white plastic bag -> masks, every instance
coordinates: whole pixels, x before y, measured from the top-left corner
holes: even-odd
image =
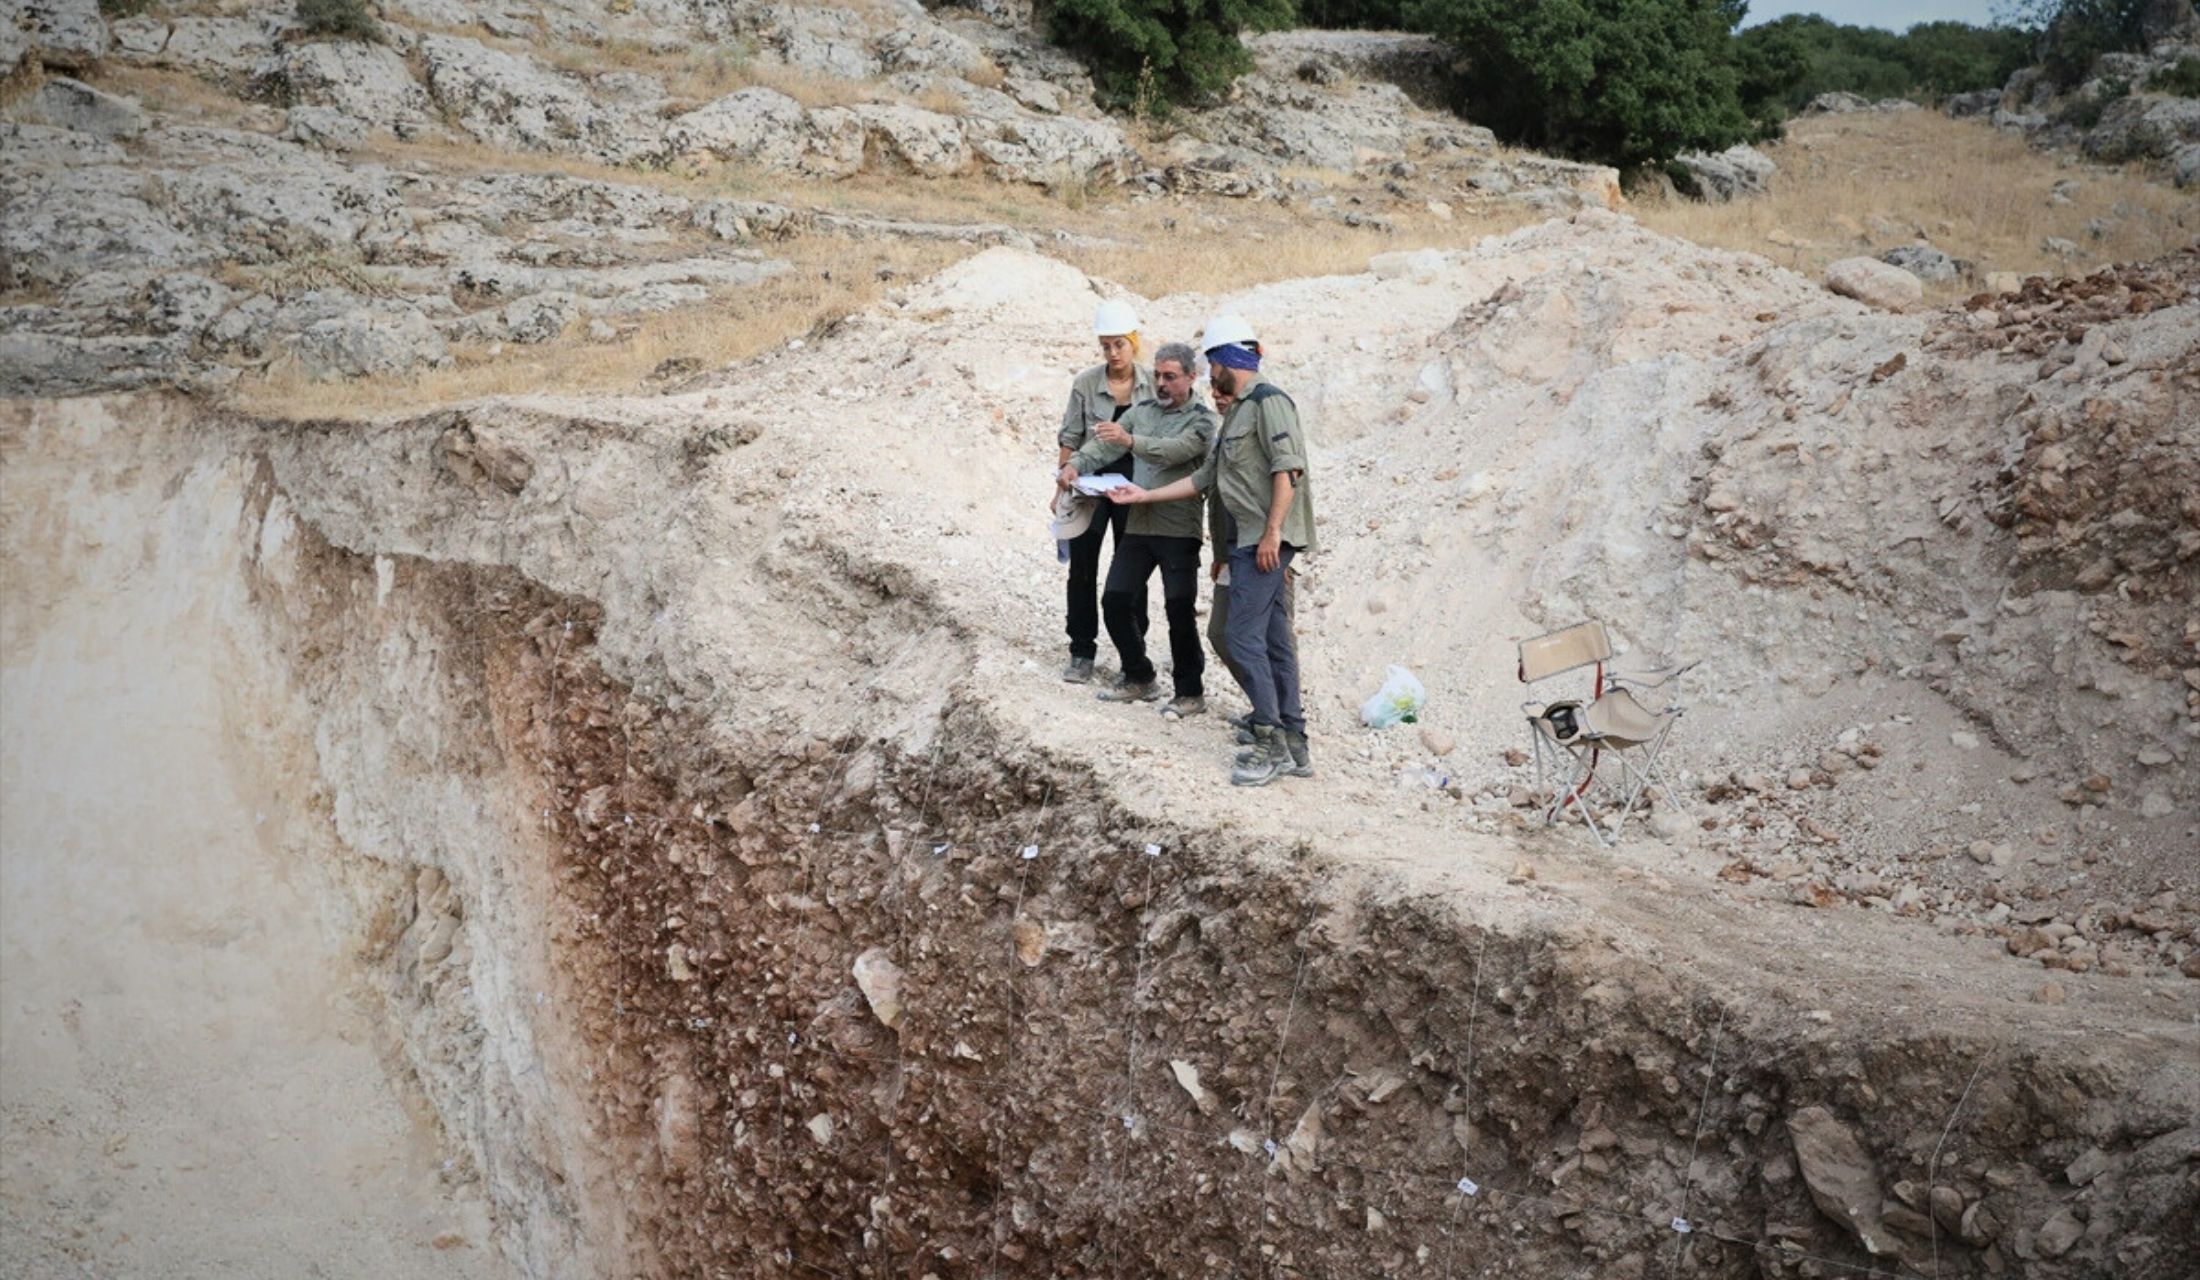
[[[1382,687],[1360,708],[1363,723],[1375,728],[1387,728],[1399,723],[1415,723],[1425,705],[1426,695],[1421,682],[1407,669],[1392,664]]]

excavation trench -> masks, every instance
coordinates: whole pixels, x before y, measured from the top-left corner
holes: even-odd
[[[1647,949],[1562,904],[1503,914],[1474,897],[1352,873],[1349,852],[1135,812],[1077,751],[1029,740],[967,677],[966,641],[933,626],[925,600],[854,556],[809,552],[806,590],[863,603],[865,628],[925,638],[943,675],[931,703],[857,727],[740,723],[665,658],[679,649],[613,584],[601,600],[535,558],[435,555],[412,533],[375,546],[365,494],[346,502],[294,486],[305,458],[333,476],[350,464],[309,428],[210,422],[148,400],[116,405],[18,416],[9,433],[12,498],[50,481],[59,496],[16,506],[9,535],[46,613],[99,585],[79,566],[94,506],[112,534],[194,542],[200,592],[269,712],[233,751],[311,761],[293,803],[311,830],[285,847],[316,886],[336,968],[371,1005],[395,1088],[433,1117],[449,1184],[484,1199],[502,1264],[519,1273],[714,1276],[1974,1275],[2169,1276],[2197,1251],[2189,1030],[2133,1019],[2112,1025],[2107,1048],[1961,1006],[1936,1017],[1840,979],[1788,1001],[1734,976],[1779,939]],[[453,487],[447,422],[398,424],[366,446],[431,491]],[[158,420],[128,461],[109,414]],[[36,645],[35,624],[9,635],[10,662]],[[1648,892],[1614,910],[1641,917],[1662,909]]]
[[[717,744],[696,716],[667,711],[604,673],[593,650],[601,610],[499,573],[414,566],[424,596],[463,603],[496,752],[539,786],[558,912],[548,923],[569,996],[561,1019],[586,1056],[577,1103],[617,1186],[631,1264],[665,1275],[1630,1274],[1838,1274],[1853,1268],[1970,1274],[1998,1226],[2033,1212],[2020,1170],[2050,1166],[2103,1100],[2125,1097],[2133,1082],[1961,1035],[1815,1037],[1674,975],[1610,972],[1590,940],[1561,930],[1489,931],[1439,901],[1328,895],[1315,851],[1256,867],[1226,835],[1159,828],[1121,814],[1074,763],[1011,751],[979,707],[951,709],[924,756],[850,739]],[[1808,1106],[1830,1107],[1903,1199],[1871,1210],[1924,1231],[1843,1230],[1815,1208],[1785,1119]],[[2190,1193],[2177,1134],[2135,1163],[2129,1203],[2164,1208]],[[2139,1275],[2183,1254],[2191,1239],[2150,1241],[2102,1203],[2096,1230]],[[2111,1141],[2138,1149],[2177,1112],[2128,1114]],[[862,991],[881,957],[898,976]]]

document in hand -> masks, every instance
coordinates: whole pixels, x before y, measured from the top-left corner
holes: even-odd
[[[1131,483],[1128,477],[1118,474],[1105,473],[1077,477],[1072,486],[1079,492],[1090,495],[1102,495],[1111,490]]]

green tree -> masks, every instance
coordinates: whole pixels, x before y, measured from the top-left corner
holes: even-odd
[[[1666,160],[1689,149],[1721,150],[1751,135],[1751,123],[1741,106],[1730,32],[1746,8],[1739,0],[1408,0],[1408,24],[1444,39],[1471,63],[1463,82],[1462,113],[1513,141],[1536,148],[1625,167]]]
[[[1900,37],[1898,56],[1910,72],[1912,90],[1938,95],[2001,87],[2013,73],[2030,62],[2031,41],[2025,32],[2011,27],[1980,27],[1958,22],[1936,22],[1914,25]]]
[[[1836,24],[1816,15],[1792,15],[1741,31],[1735,36],[1735,56],[1742,75],[1742,99],[1755,118],[1792,112],[1821,93],[1841,91],[1873,98],[1938,95],[1999,86],[2029,60],[2030,36],[2011,27],[1984,28],[1951,22],[1921,24],[1900,35],[1876,28]]]
[[[1045,16],[1052,41],[1087,61],[1103,100],[1114,106],[1163,107],[1163,99],[1189,103],[1212,99],[1252,65],[1250,56],[1238,39],[1242,30],[1273,30],[1292,23],[1292,0],[1054,0]]]
[[[1397,30],[1405,25],[1404,0],[1299,0],[1296,6],[1300,23],[1309,27],[1333,29]]]
[[[2061,87],[2072,87],[2084,81],[2091,73],[2094,64],[2103,53],[2145,49],[2150,36],[2194,10],[2189,0],[2052,0],[2011,0],[1996,14],[2005,24],[2034,34],[2036,56],[2050,78]]]

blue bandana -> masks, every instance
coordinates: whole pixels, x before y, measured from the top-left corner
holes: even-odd
[[[1236,344],[1226,344],[1210,349],[1206,354],[1213,364],[1236,370],[1257,371],[1260,365],[1260,354],[1246,347]]]

